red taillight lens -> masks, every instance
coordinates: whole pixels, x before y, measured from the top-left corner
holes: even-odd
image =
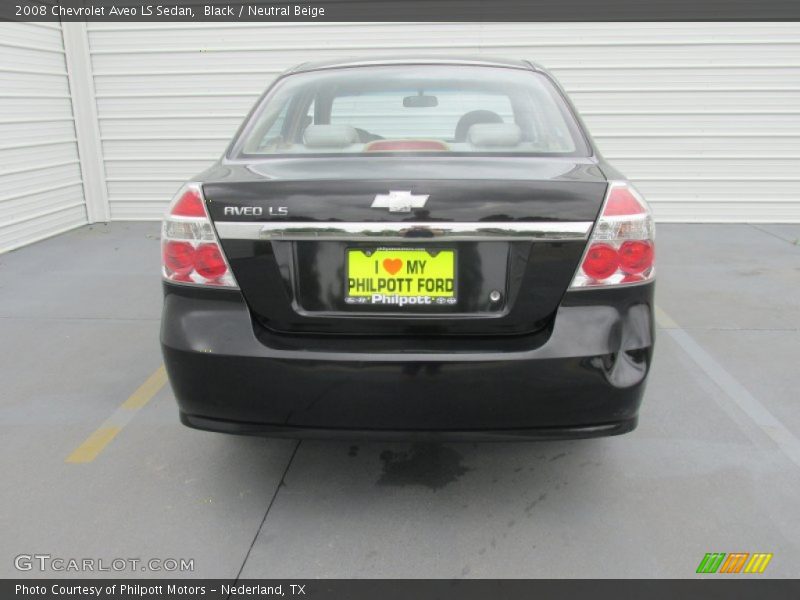
[[[224,274],[227,270],[227,266],[216,243],[206,243],[198,246],[195,252],[194,263],[194,267],[197,273],[206,279],[215,280]]]
[[[638,241],[626,241],[620,247],[618,252],[620,269],[625,273],[629,275],[636,275],[642,273],[648,269],[653,265],[654,253],[652,243],[644,240]]]
[[[618,186],[611,186],[608,198],[602,215],[607,217],[622,216],[640,215],[645,213],[645,209],[628,187]]]
[[[180,241],[166,241],[163,245],[163,255],[164,265],[172,272],[178,275],[185,275],[191,272],[194,267],[194,258],[195,250],[191,243]]]
[[[170,213],[173,216],[198,217],[204,217],[206,216],[201,195],[199,191],[190,187],[180,197],[173,207]]]
[[[615,273],[619,265],[619,259],[617,251],[611,246],[607,244],[596,243],[591,246],[586,254],[582,267],[584,272],[590,277],[595,280],[603,280]]]

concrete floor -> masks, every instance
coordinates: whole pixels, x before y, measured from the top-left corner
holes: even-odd
[[[162,364],[158,344],[160,301],[158,224],[149,222],[86,227],[0,257],[0,577],[43,575],[13,569],[14,556],[38,553],[64,558],[194,558],[194,577],[692,577],[705,552],[770,552],[775,555],[763,577],[791,577],[800,574],[800,395],[800,225],[662,225],[659,229],[659,331],[655,361],[638,430],[619,438],[566,442],[428,446],[240,438],[189,430],[179,424],[169,386],[162,387],[91,463],[73,465],[64,460]],[[162,573],[125,571],[120,575],[154,577]]]

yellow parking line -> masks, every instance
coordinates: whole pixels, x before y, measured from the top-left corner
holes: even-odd
[[[136,412],[145,406],[161,389],[165,384],[167,380],[165,369],[162,364],[144,383],[140,385],[122,405],[99,427],[82,442],[66,459],[66,463],[87,463],[92,462],[132,418]]]
[[[164,385],[167,379],[164,365],[161,365],[121,406],[121,408],[131,410],[137,410],[145,406],[150,400]]]
[[[118,426],[111,426],[109,427],[100,427],[95,431],[79,446],[67,457],[66,463],[85,463],[92,462],[106,446],[119,432],[122,428]]]

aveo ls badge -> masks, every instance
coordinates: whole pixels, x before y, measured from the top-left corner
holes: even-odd
[[[260,206],[225,206],[222,213],[226,216],[261,216],[265,213],[265,208]],[[270,216],[288,216],[288,207],[276,207],[268,206],[266,209],[266,214]]]

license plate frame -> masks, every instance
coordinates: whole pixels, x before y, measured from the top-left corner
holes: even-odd
[[[345,273],[344,290],[344,303],[350,307],[401,309],[440,308],[455,307],[458,302],[458,253],[455,247],[431,247],[347,246],[344,252]],[[361,280],[366,289],[352,291],[355,278]],[[410,259],[415,260],[415,268],[424,270],[421,274],[408,272],[411,266]],[[434,276],[424,276],[429,266],[433,267]],[[398,259],[401,263],[397,271],[391,273],[386,267],[394,269]],[[354,265],[350,257],[355,255],[361,264]],[[365,266],[371,263],[370,273],[365,273]],[[410,280],[406,288],[400,280]],[[395,282],[395,287],[390,288],[389,282]],[[381,278],[387,282],[381,287]],[[420,260],[425,260],[425,265],[420,265]],[[393,261],[385,266],[383,261]],[[366,277],[370,283],[363,282]],[[427,283],[417,283],[421,280]]]

